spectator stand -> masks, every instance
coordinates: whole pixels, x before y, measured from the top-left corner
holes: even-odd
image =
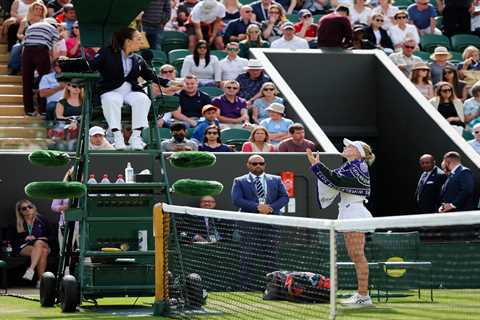
[[[441,46],[448,48],[446,49],[451,49],[450,40],[447,36],[441,35],[429,34],[425,34],[420,37],[420,46],[422,49],[424,51],[432,53],[436,47]]]

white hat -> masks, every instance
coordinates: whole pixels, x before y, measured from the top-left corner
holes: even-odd
[[[362,158],[365,158],[366,156],[364,149],[364,147],[365,143],[361,141],[352,141],[346,138],[344,138],[343,141],[344,146],[354,146],[359,152]]]
[[[93,136],[97,134],[101,134],[101,135],[105,136],[105,132],[104,129],[98,126],[94,126],[89,129],[89,136]]]
[[[270,106],[265,109],[265,111],[269,111],[282,114],[283,115],[285,110],[285,106],[283,104],[277,103],[271,103]]]
[[[208,13],[212,12],[215,8],[217,5],[217,1],[215,0],[203,0],[201,4],[201,8],[203,12]]]
[[[260,61],[256,59],[250,59],[246,67],[243,68],[246,70],[260,70],[264,69],[262,65],[261,61]]]

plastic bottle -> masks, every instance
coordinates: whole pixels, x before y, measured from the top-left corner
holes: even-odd
[[[109,184],[111,183],[107,174],[104,174],[101,180],[100,184]],[[101,196],[107,197],[105,196],[110,196],[110,194],[106,193],[108,194],[101,194]]]
[[[90,174],[88,179],[87,184],[96,184],[99,182],[97,182],[94,174]],[[96,194],[91,194],[90,192],[89,196],[93,197],[95,196],[99,196]]]
[[[125,169],[125,182],[128,183],[134,183],[134,171],[133,166],[132,168],[130,161],[129,163],[128,161],[127,166]]]
[[[7,241],[5,251],[5,255],[8,256],[6,257],[11,256],[13,249],[11,245],[10,241]]]
[[[121,183],[125,183],[124,176],[122,174],[118,174],[117,177],[117,179],[115,183],[117,184],[119,183],[123,184]],[[116,196],[125,196],[125,194],[121,194],[117,193]]]

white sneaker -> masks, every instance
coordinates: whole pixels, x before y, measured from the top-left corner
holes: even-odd
[[[22,278],[26,280],[32,281],[31,280],[33,279],[34,275],[34,270],[33,270],[29,268],[28,268]]]
[[[145,144],[140,136],[136,136],[132,135],[129,140],[129,144],[131,149],[134,150],[142,150],[145,148],[146,144]]]
[[[124,150],[127,148],[125,144],[123,134],[120,132],[122,131],[116,131],[113,133],[114,137],[114,145],[116,150]]]
[[[348,299],[344,301],[343,301],[339,303],[345,306],[367,306],[372,305],[372,301],[369,295],[364,296],[359,294],[360,293],[356,293]]]

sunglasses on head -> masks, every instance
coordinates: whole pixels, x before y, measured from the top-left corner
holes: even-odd
[[[259,165],[260,166],[266,165],[265,164],[265,162],[251,162],[250,165],[255,166]]]
[[[239,89],[239,87],[227,86],[224,88],[228,89],[232,90],[231,89],[235,90]]]
[[[24,206],[20,207],[21,212],[22,211],[25,211],[29,209],[33,209],[33,206],[31,205],[26,205],[28,206]]]

